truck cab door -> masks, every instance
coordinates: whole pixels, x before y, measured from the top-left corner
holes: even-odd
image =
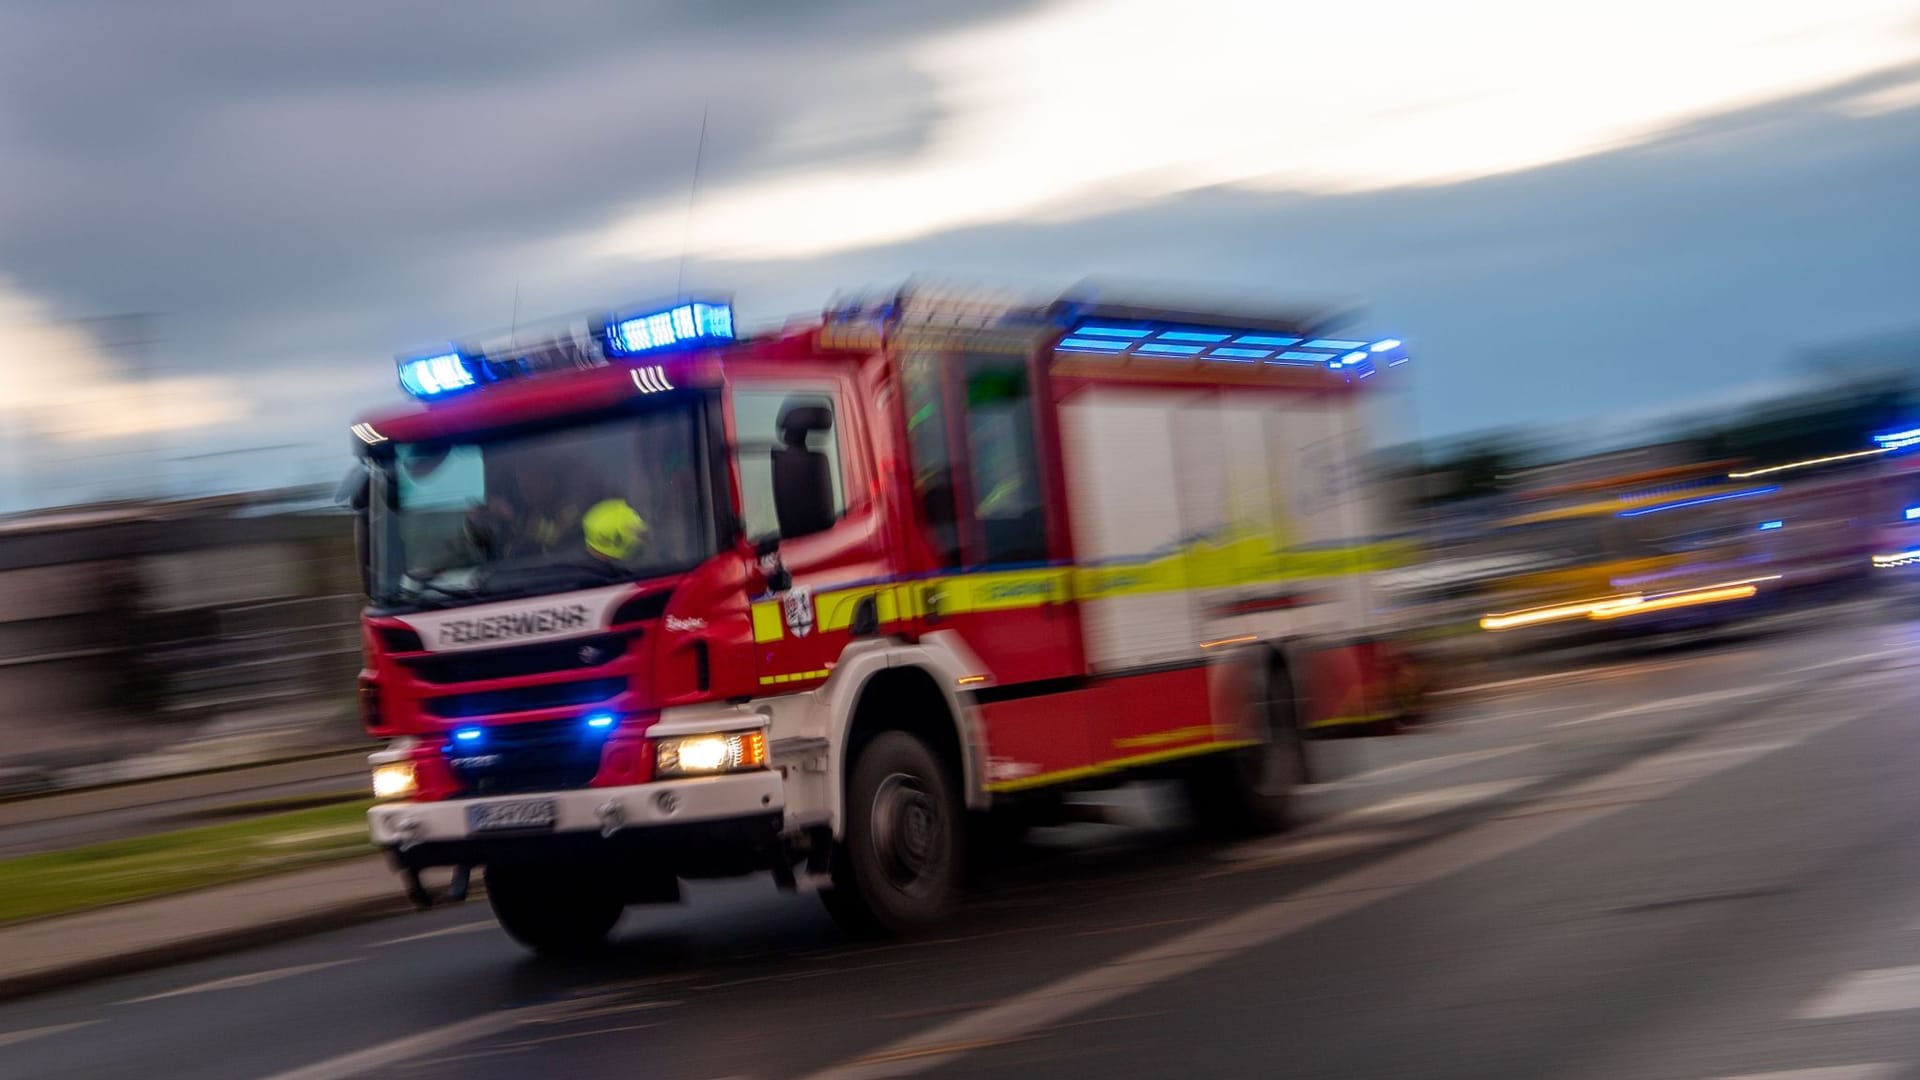
[[[968,342],[963,346],[908,343],[899,356],[920,561],[907,586],[917,632],[955,631],[986,668],[990,681],[974,692],[987,723],[990,786],[1091,764],[1093,739],[1076,684],[1086,673],[1078,610],[1073,599],[1069,539],[1057,489],[1058,454],[1041,361],[1029,343]]]

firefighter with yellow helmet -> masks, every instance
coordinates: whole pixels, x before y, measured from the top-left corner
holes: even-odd
[[[622,498],[609,498],[594,504],[582,515],[582,529],[587,550],[591,556],[611,562],[620,563],[632,559],[645,543],[648,527],[639,513]]]

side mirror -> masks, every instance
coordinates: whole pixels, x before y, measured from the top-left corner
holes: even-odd
[[[366,466],[362,464],[355,467],[343,481],[336,494],[336,500],[351,509],[354,515],[354,537],[355,555],[363,593],[370,596],[372,592],[372,575],[370,562],[369,527],[370,475]]]

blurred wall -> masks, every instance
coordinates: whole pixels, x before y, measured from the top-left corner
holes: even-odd
[[[185,740],[253,733],[291,745],[335,743],[358,736],[353,710],[353,676],[359,665],[357,614],[360,605],[349,517],[277,495],[171,504],[132,504],[18,518],[0,524],[0,766],[64,766],[153,751]]]

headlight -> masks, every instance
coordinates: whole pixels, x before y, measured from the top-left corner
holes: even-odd
[[[413,794],[417,788],[414,766],[410,763],[393,763],[377,766],[372,772],[372,785],[375,798],[392,799]]]
[[[658,742],[656,754],[656,775],[663,777],[721,773],[766,767],[767,759],[766,735],[763,731],[706,734],[664,738]]]

